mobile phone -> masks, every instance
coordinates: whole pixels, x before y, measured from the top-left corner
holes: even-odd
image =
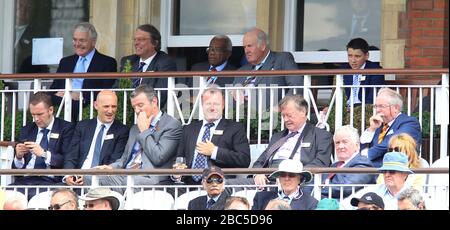
[[[23,143],[29,141],[27,140],[29,139],[24,139],[19,141],[16,143],[25,144]]]

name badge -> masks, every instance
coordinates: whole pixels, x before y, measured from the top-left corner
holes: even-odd
[[[213,135],[223,135],[223,130],[214,130]]]
[[[58,139],[59,138],[59,134],[57,133],[50,133],[50,138],[54,139]]]
[[[366,76],[362,75],[364,76],[361,76],[359,81],[365,81],[366,80]]]
[[[311,146],[311,143],[301,143],[301,147],[308,148]]]
[[[109,140],[114,138],[114,134],[109,134],[105,136],[105,140]]]

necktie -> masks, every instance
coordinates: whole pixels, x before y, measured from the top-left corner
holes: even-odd
[[[137,78],[133,80],[133,88],[135,88],[140,85],[141,81],[142,78]],[[137,72],[143,72],[143,69],[146,64],[145,62],[140,62],[139,68],[138,68]]]
[[[352,86],[355,86],[354,87],[352,87],[352,91],[351,98],[353,98],[353,103],[357,102],[359,100],[358,97],[358,91],[359,87],[355,87],[356,86],[359,86],[359,75],[355,75],[357,74],[353,75],[353,79]]]
[[[389,127],[389,126],[387,123],[385,124],[384,125],[381,132],[380,133],[378,137],[378,144],[380,144],[383,140],[386,135],[387,131]]]
[[[95,144],[93,157],[91,167],[94,167],[99,165],[100,160],[100,156],[102,145],[103,135],[105,127],[105,126],[106,125],[102,124],[100,129],[97,135],[96,141]]]
[[[336,165],[336,168],[341,168],[341,166],[346,162],[344,161],[338,161]],[[330,173],[327,178],[328,179],[329,179],[333,178],[336,174],[337,173]]]
[[[211,198],[211,199],[208,200],[207,204],[206,209],[210,209],[215,203],[215,200]]]
[[[208,76],[207,81],[208,86],[210,84],[214,84],[215,78],[215,76]],[[217,72],[217,69],[215,67],[210,67],[212,68],[208,71],[214,72]],[[212,78],[212,82],[211,80]]]
[[[141,147],[140,143],[136,140],[131,151],[130,158],[127,163],[126,166],[127,169],[137,169],[141,168],[142,164],[141,155],[143,150]],[[155,127],[151,125],[150,128],[150,134],[152,134],[156,131]]]
[[[202,169],[207,168],[207,160],[208,160],[206,156],[202,154],[198,153],[194,160],[193,169]],[[212,123],[208,123],[204,125],[206,126],[204,133],[202,137],[202,142],[205,142],[210,139],[210,128],[214,126],[216,124]],[[192,177],[195,182],[197,182],[201,180],[201,175],[193,175]]]
[[[297,132],[292,132],[287,135],[283,137],[276,142],[271,146],[270,147],[266,153],[266,161],[265,159],[266,163],[272,155],[274,153],[290,138],[299,133]]]
[[[45,128],[40,131],[43,135],[41,141],[40,140],[40,145],[44,151],[47,151],[48,149],[48,135],[49,129],[47,129]],[[42,157],[36,157],[34,168],[46,169],[45,159]]]
[[[84,73],[88,72],[86,70],[85,63],[86,65],[86,58],[81,56],[77,63],[73,72],[76,73]],[[82,89],[83,81],[85,79],[81,78],[76,78],[72,79],[72,88],[75,89]]]

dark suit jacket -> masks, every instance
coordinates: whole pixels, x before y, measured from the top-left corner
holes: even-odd
[[[292,210],[314,210],[317,206],[318,201],[313,197],[307,193],[303,192],[299,199],[293,199],[290,204]],[[276,191],[263,191],[261,192],[257,192],[255,195],[253,203],[252,210],[264,210],[269,202],[273,199],[278,198],[278,192]]]
[[[152,60],[146,71],[148,72],[152,71],[156,72],[161,71],[177,71],[176,62],[171,58],[163,51],[158,51],[156,55]],[[167,88],[168,84],[167,78],[144,78],[140,84],[146,84],[155,88]],[[121,64],[120,71],[123,71],[123,69],[127,60],[131,62],[133,72],[137,72],[139,68],[140,62],[139,64],[140,58],[138,55],[129,55],[131,56],[126,56],[122,58],[120,62]],[[160,105],[161,109],[165,106],[167,98],[167,90],[162,90],[160,100],[161,100]]]
[[[228,84],[233,84],[234,79],[231,77],[219,77],[219,75],[214,83],[215,84],[221,87],[225,87]],[[202,62],[200,63],[194,64],[191,69],[191,71],[209,71],[210,65],[208,62]],[[238,69],[228,61],[223,70],[221,71],[232,71]],[[192,87],[193,86],[192,81],[193,79],[191,78],[193,77],[189,78],[186,85],[190,87]]]
[[[94,135],[97,122],[97,118],[86,120],[78,122],[71,142],[69,151],[64,162],[64,169],[80,169],[82,166],[89,152]],[[114,135],[112,139],[104,140],[101,151],[99,165],[110,164],[122,156],[128,137],[129,129],[119,121],[115,120],[109,129],[106,135]]]
[[[244,126],[240,123],[226,119],[221,119],[215,131],[221,130],[224,131],[222,135],[212,134],[211,140],[218,148],[216,161],[209,158],[208,162],[209,166],[216,165],[222,168],[247,168],[250,163],[250,150]],[[198,136],[204,133],[200,134],[203,122],[201,121],[197,121],[183,127],[183,135],[178,147],[177,156],[186,158],[186,165],[190,168],[194,159],[194,153]],[[183,177],[187,179],[191,177]]]
[[[331,163],[331,155],[333,151],[333,146],[332,135],[328,132],[324,130],[318,128],[307,122],[303,131],[306,132],[303,138],[303,144],[310,143],[308,147],[301,147],[301,161],[305,167],[328,167]],[[264,165],[264,162],[266,162],[266,153],[270,148],[273,144],[283,137],[289,133],[287,129],[283,131],[275,134],[274,134],[271,139],[267,148],[260,156],[254,164],[252,168],[261,168],[268,167],[268,165]]]
[[[376,174],[349,174],[337,173],[330,179],[329,184],[374,184],[376,181]],[[359,153],[345,165],[344,168],[373,168],[372,162],[366,157]],[[340,198],[340,187],[331,187],[332,194],[332,198]],[[352,194],[352,187],[343,187],[343,196],[344,198]],[[322,190],[322,196],[328,197],[329,191],[329,187],[324,187]],[[330,174],[322,174],[322,182],[323,184]],[[337,161],[329,167],[337,168]],[[357,186],[356,191],[362,188]]]
[[[115,59],[111,57],[102,54],[97,50],[96,50],[89,66],[87,72],[117,72],[117,63]],[[82,89],[111,89],[114,84],[115,79],[89,79],[84,79]],[[75,55],[68,56],[61,59],[56,73],[73,73],[75,67],[79,57],[78,55],[74,54]],[[65,89],[65,79],[55,79],[49,89]],[[83,94],[84,101],[85,103],[89,102],[90,98],[90,92],[86,91]],[[98,93],[99,92],[94,92],[94,98]]]
[[[384,138],[380,144],[378,144],[378,137],[382,129],[382,125],[376,130],[368,151],[368,157],[372,162],[375,168],[381,167],[384,155],[387,151],[389,144],[390,138],[394,135],[402,133],[406,133],[410,135],[416,141],[417,145],[416,148],[418,153],[422,142],[422,136],[420,124],[418,120],[414,117],[408,116],[402,113],[397,117],[393,123],[389,128]],[[361,149],[367,148],[367,144],[362,144]]]
[[[49,137],[48,150],[51,154],[50,168],[62,168],[63,166],[64,157],[67,155],[69,149],[67,147],[70,143],[74,130],[74,124],[66,121],[59,118],[55,118],[52,128],[51,132],[48,134],[50,138]],[[21,128],[19,139],[20,140],[36,141],[37,131],[38,133],[38,128],[34,122],[32,122]],[[33,154],[29,153],[24,156],[25,163],[22,168],[25,168]],[[59,138],[52,138],[51,134],[59,134]],[[17,168],[13,160],[12,168]]]
[[[222,192],[216,203],[213,204],[210,208],[211,209],[206,209],[207,201],[207,197],[206,195],[200,196],[190,201],[188,205],[188,210],[224,210],[225,206],[226,199],[229,197],[228,193],[224,192]]]
[[[365,80],[360,82],[361,85],[384,85],[385,83],[384,75],[366,75],[366,76]],[[365,88],[365,103],[368,104],[373,104],[373,88]],[[364,69],[381,69],[381,68],[378,63],[375,63],[370,61],[366,61],[366,64]],[[349,86],[353,85],[353,75],[345,75],[343,76],[344,80],[344,85]],[[349,97],[350,99],[351,89],[351,88],[345,88],[345,92],[348,100]],[[359,89],[358,96],[359,100],[362,101],[362,88]],[[350,65],[347,62],[343,67],[343,69],[351,69]]]

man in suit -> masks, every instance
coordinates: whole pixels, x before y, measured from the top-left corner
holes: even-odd
[[[77,125],[67,154],[64,161],[64,169],[88,169],[99,165],[110,164],[121,157],[127,141],[129,129],[119,121],[115,120],[117,109],[117,97],[114,91],[108,90],[102,90],[97,96],[94,107],[97,111],[97,117],[93,119],[80,121]],[[84,176],[66,176],[64,180],[66,184],[80,186],[78,185],[90,184],[89,177],[86,182]]]
[[[185,157],[188,168],[206,168],[212,165],[216,165],[222,168],[245,168],[249,166],[250,162],[250,150],[244,126],[240,123],[227,119],[223,119],[224,101],[222,91],[217,88],[213,87],[205,90],[202,94],[202,105],[204,118],[203,121],[197,121],[183,127],[183,134],[178,149],[177,157]],[[198,184],[201,182],[198,177],[186,176],[183,181],[187,184]],[[211,127],[207,126],[211,123]],[[199,163],[200,160],[203,164]],[[203,137],[208,136],[208,138]]]
[[[210,42],[209,46],[206,51],[208,56],[208,62],[203,62],[192,65],[191,71],[230,71],[238,69],[232,64],[228,60],[232,53],[232,43],[229,37],[225,35],[216,35]],[[225,77],[211,76],[206,79],[206,85],[210,85],[214,84],[219,86],[224,87],[229,84],[233,84],[233,78]],[[191,87],[194,84],[186,84]]]
[[[243,43],[245,53],[248,63],[240,68],[238,70],[297,70],[298,68],[291,53],[287,52],[274,52],[270,50],[268,37],[265,32],[260,29],[256,28],[244,34]],[[257,86],[285,86],[289,88],[288,93],[294,93],[293,88],[303,86],[303,76],[276,76],[268,77],[258,76],[236,77],[233,83],[251,88]],[[239,99],[239,103],[243,103],[250,92],[245,92],[239,91],[240,96]],[[265,108],[269,107],[270,98],[269,96],[269,92],[264,91],[263,99],[266,96]],[[281,97],[281,90],[278,90],[278,94],[276,93],[273,95],[279,96],[272,101],[277,102]],[[296,89],[296,93],[301,94],[302,90],[300,89]],[[237,100],[237,93],[233,92],[234,99]],[[251,102],[256,106],[256,100]],[[251,98],[257,98],[253,94]],[[254,90],[250,93],[257,93]]]
[[[95,45],[97,40],[97,33],[94,26],[86,22],[76,24],[73,34],[73,41],[72,41],[75,54],[61,59],[57,71],[59,73],[75,73],[98,72],[117,72],[117,64],[114,58],[104,55],[95,49]],[[76,121],[78,117],[79,109],[80,93],[75,91],[78,89],[111,89],[116,79],[94,79],[72,78],[72,88],[75,92],[71,92],[72,104],[72,120]],[[65,89],[65,79],[55,79],[49,89]],[[54,103],[59,106],[64,95],[64,91],[59,91],[51,95]],[[90,91],[82,91],[83,101],[83,105],[87,105],[90,100]],[[96,96],[98,92],[94,92],[94,97]]]
[[[131,72],[147,72],[170,71],[175,71],[177,70],[175,61],[164,52],[160,50],[161,48],[161,35],[157,28],[149,24],[145,24],[137,27],[137,28],[134,34],[134,40],[135,54],[123,57],[120,62],[121,64],[120,70],[122,73],[127,65],[131,65]],[[145,84],[153,87],[154,88],[167,88],[168,84],[167,78],[142,78],[140,77],[132,79],[132,85],[134,89],[141,84]],[[162,90],[160,100],[161,108],[165,107],[167,95],[167,90]]]
[[[347,106],[350,106],[351,103],[358,105],[362,104],[362,91],[365,91],[365,99],[364,104],[373,104],[373,97],[374,89],[370,87],[368,88],[360,88],[359,86],[366,85],[364,86],[373,85],[384,85],[384,75],[369,75],[355,74],[353,75],[344,75],[344,85],[354,87],[349,87],[345,88],[345,92],[347,97]],[[360,38],[355,38],[350,41],[347,45],[347,51],[348,63],[343,66],[344,69],[381,69],[378,63],[376,63],[369,61],[369,45],[364,39]]]
[[[303,165],[299,160],[285,159],[279,165],[278,170],[271,174],[270,178],[279,179],[279,186],[278,191],[273,190],[271,191],[262,191],[255,194],[252,210],[264,210],[269,202],[274,199],[280,199],[284,200],[290,204],[292,210],[313,210],[316,208],[318,201],[314,198],[308,192],[304,192],[301,185],[312,180],[312,174],[308,171],[303,171]]]
[[[417,146],[417,152],[419,152],[422,141],[422,135],[419,121],[415,118],[402,113],[403,101],[402,96],[394,90],[387,88],[383,88],[378,92],[375,103],[376,114],[370,118],[370,125],[362,134],[360,139],[361,143],[362,154],[367,155],[375,167],[380,167],[384,155],[388,149],[390,138],[394,135],[402,133],[407,133],[416,140]]]
[[[169,115],[160,111],[158,105],[158,99],[154,90],[151,86],[143,84],[135,89],[131,96],[131,103],[137,116],[136,124],[131,128],[129,138],[122,157],[113,163],[108,165],[102,165],[95,168],[102,169],[112,169],[116,168],[129,169],[143,169],[166,168],[171,168],[175,158],[178,145],[181,138],[182,130],[180,122]],[[135,185],[152,185],[157,184],[163,180],[168,180],[167,176],[144,176],[140,175],[134,177]],[[101,185],[117,185],[121,186],[126,185],[126,176],[101,176],[99,181]]]
[[[307,102],[299,95],[287,95],[280,101],[279,105],[286,129],[273,135],[266,150],[260,156],[254,164],[252,168],[264,168],[277,167],[282,160],[289,159],[300,161],[307,167],[328,167],[331,163],[331,156],[333,147],[332,136],[329,132],[318,128],[307,122],[307,115],[309,110]],[[267,175],[254,175],[254,184],[264,186],[268,181]]]
[[[202,180],[201,182],[205,191],[207,192],[207,195],[200,196],[190,201],[188,205],[188,210],[224,210],[226,201],[230,194],[224,191],[225,181],[224,174],[219,166],[212,166],[208,168],[205,168],[202,173]]]
[[[334,138],[335,152],[338,160],[329,167],[336,168],[372,168],[373,166],[370,160],[366,156],[362,156],[359,151],[360,145],[358,131],[354,128],[350,126],[342,126],[335,131]],[[329,187],[325,186],[322,190],[322,196],[329,197],[330,192],[332,198],[340,198],[341,187],[339,185],[358,184],[374,184],[376,175],[370,174],[356,174],[334,173],[322,174],[322,184],[338,185],[338,186]],[[352,194],[352,187],[343,187],[343,196],[344,198]],[[357,187],[356,190],[362,189],[362,187]]]
[[[72,137],[74,125],[71,123],[58,118],[55,118],[53,114],[54,110],[52,103],[51,98],[48,94],[42,92],[38,92],[31,96],[29,103],[30,112],[35,122],[29,123],[21,129],[20,133],[19,142],[15,148],[15,156],[12,164],[12,168],[25,169],[31,169],[35,168],[40,169],[57,168],[59,169],[63,167],[63,161],[68,152],[68,146]],[[60,181],[61,177],[45,176],[25,176],[21,177],[16,177],[15,182],[10,185],[53,185]],[[29,189],[27,194],[31,197],[35,193],[34,189]]]

